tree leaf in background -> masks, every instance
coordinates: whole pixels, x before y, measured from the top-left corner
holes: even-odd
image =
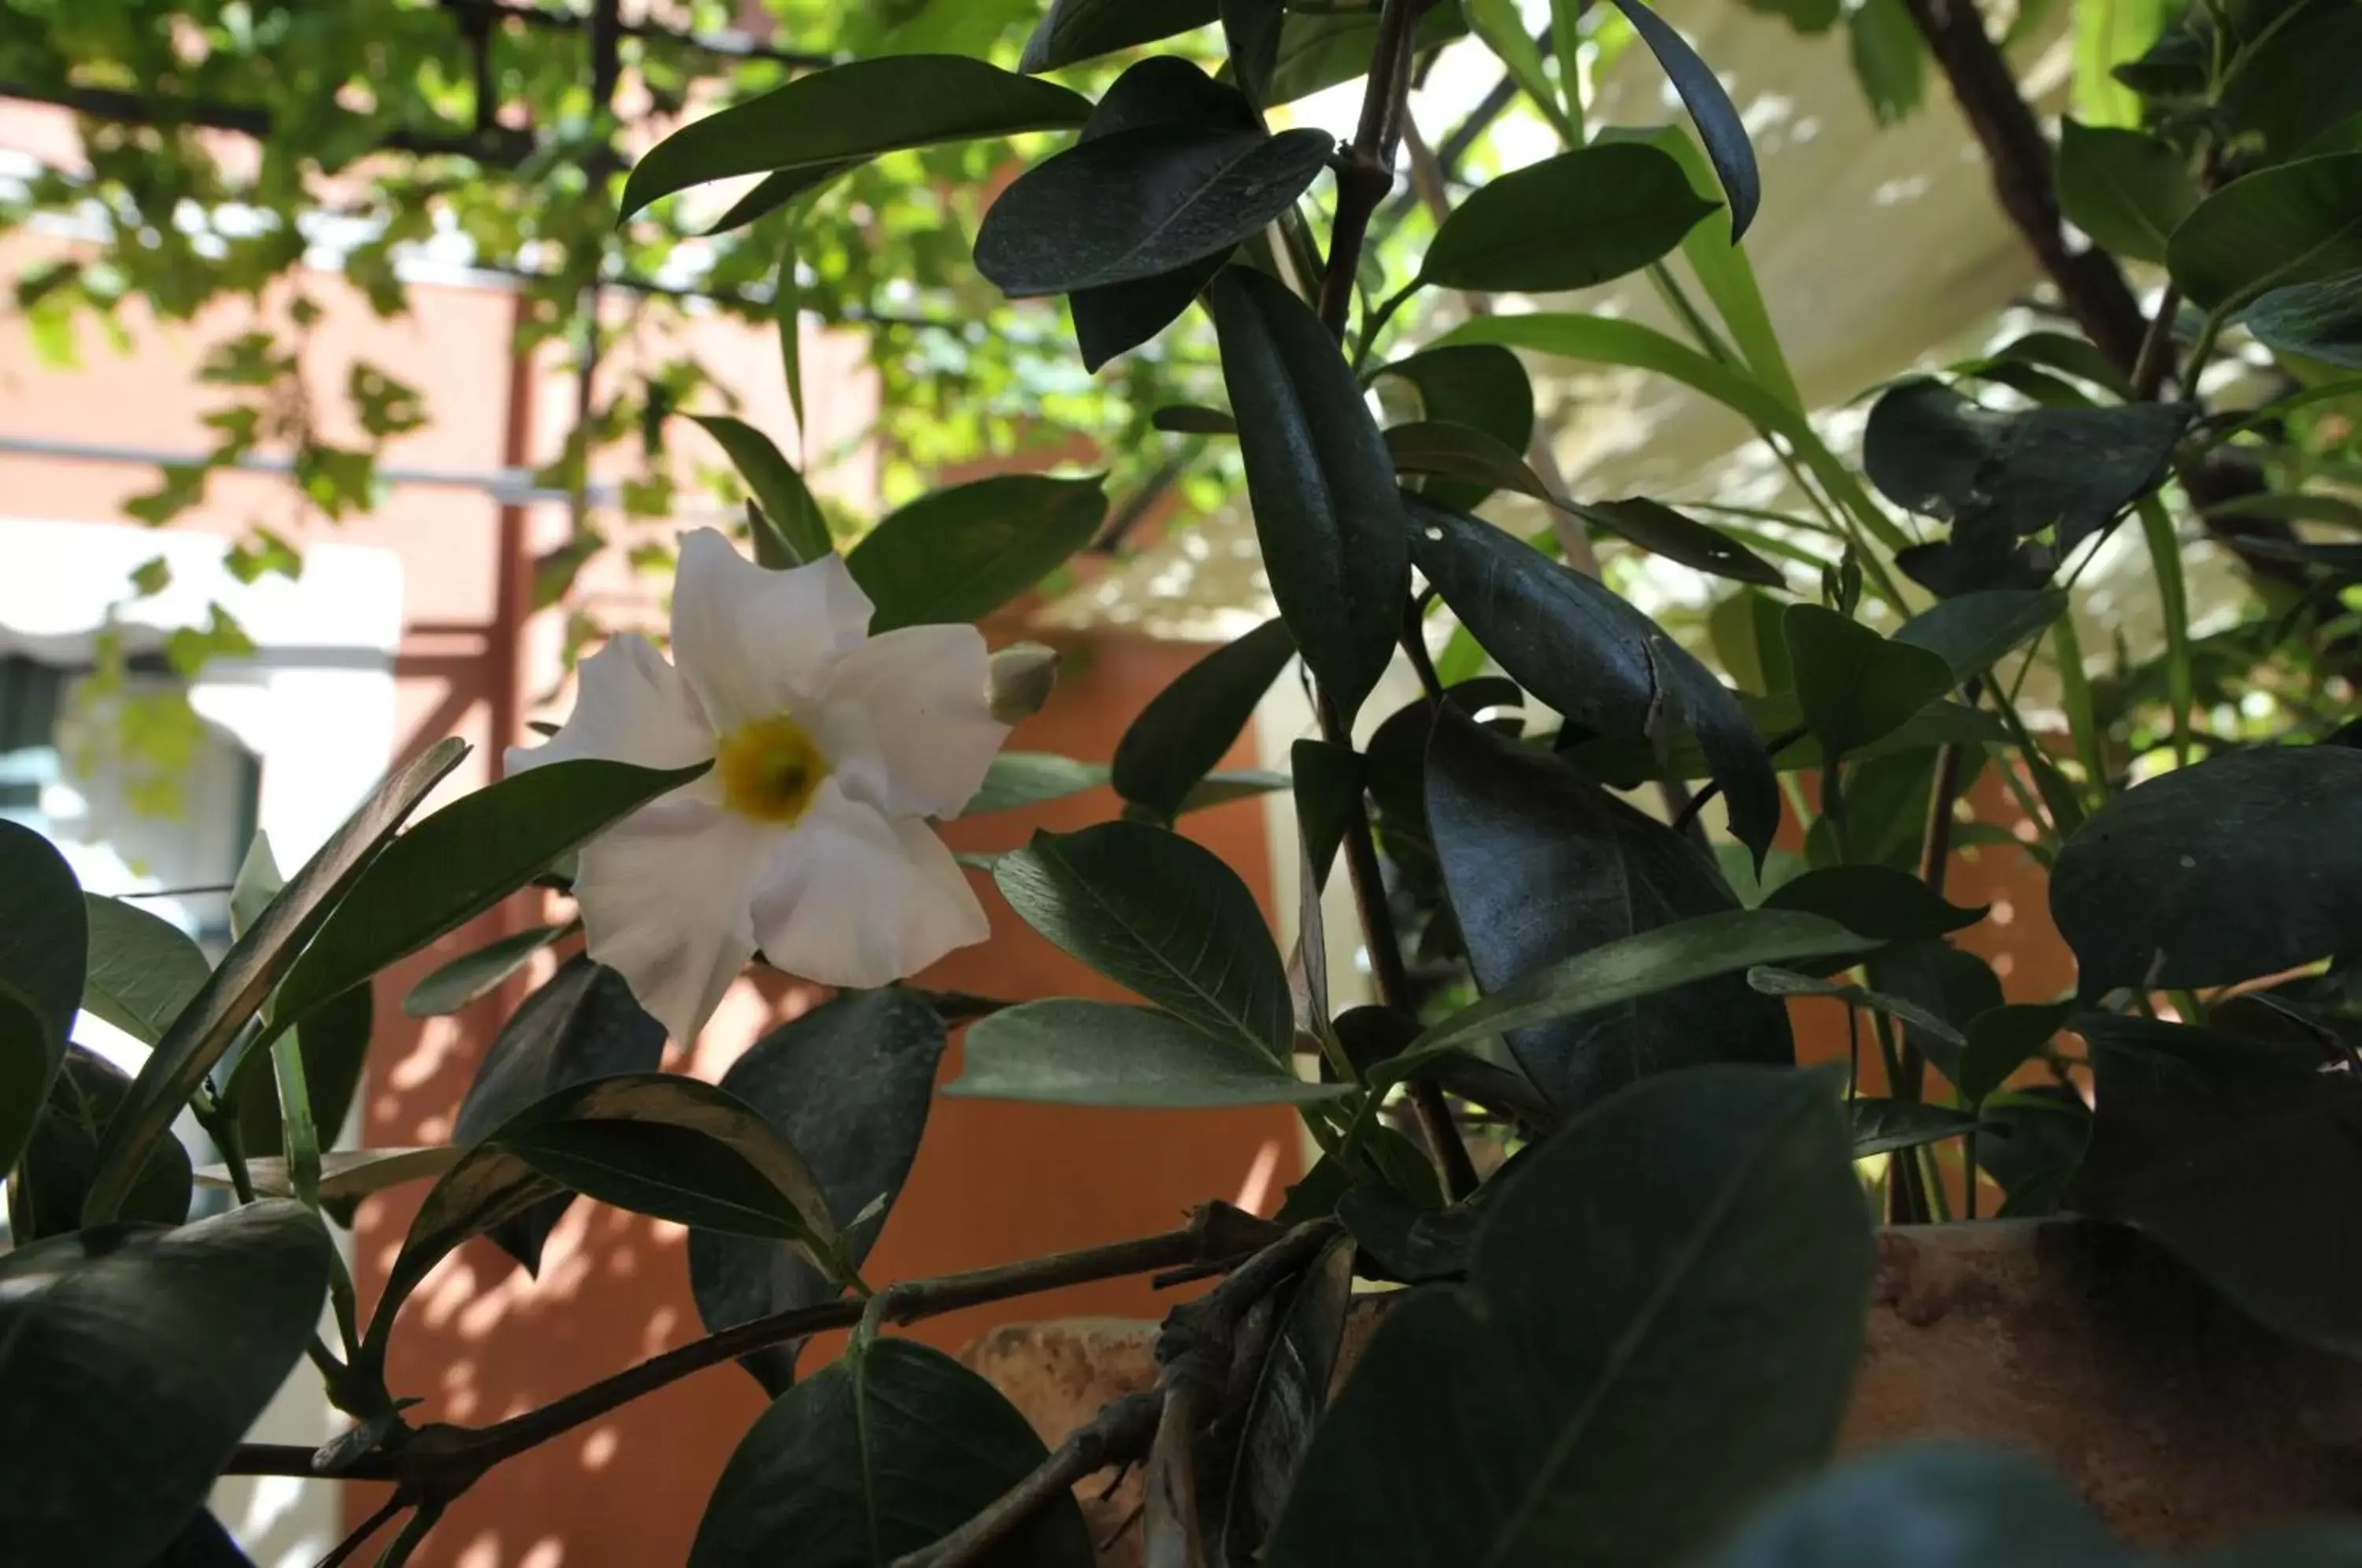
[[[1150,340],[1182,315],[1200,294],[1231,255],[1225,249],[1159,275],[1132,282],[1078,291],[1068,297],[1084,368],[1093,373],[1123,353]]]
[[[1265,106],[1288,104],[1340,83],[1367,75],[1376,43],[1378,14],[1371,10],[1339,10],[1324,12],[1291,11],[1284,24]],[[1456,5],[1431,5],[1418,21],[1413,43],[1414,53],[1426,53],[1468,33],[1463,7]]]
[[[298,1362],[325,1301],[332,1248],[320,1221],[294,1203],[265,1201],[172,1231],[134,1225],[100,1227],[20,1247],[0,1259],[0,1534],[17,1561],[88,1568],[148,1568],[197,1512],[232,1452]]]
[[[2321,281],[2362,268],[2362,150],[2299,160],[2234,179],[2200,203],[2175,231],[2168,252],[2169,270],[2187,298],[2202,310],[2235,309],[2271,290]]]
[[[1391,658],[1407,591],[1407,527],[1385,444],[1337,345],[1319,318],[1274,278],[1232,267],[1217,277],[1209,293],[1258,538],[1275,600],[1324,696],[1349,723]]]
[[[1030,474],[1004,474],[933,491],[891,513],[845,557],[848,569],[876,607],[869,630],[873,635],[911,624],[977,621],[1026,592],[1096,536],[1107,509],[1101,479],[1065,480]]]
[[[204,985],[212,968],[195,944],[178,928],[129,902],[84,893],[88,952],[80,1006],[149,1046],[158,1043],[171,1022]]]
[[[17,1165],[7,1179],[11,1239],[20,1245],[78,1229],[104,1132],[131,1087],[131,1079],[107,1061],[81,1046],[71,1046]],[[193,1181],[189,1154],[178,1137],[165,1136],[150,1145],[143,1165],[123,1201],[122,1217],[127,1220],[178,1226],[187,1219]]]
[[[88,945],[86,908],[74,874],[47,839],[17,823],[0,819],[0,1171],[12,1167],[30,1135],[67,1051],[72,1024],[83,997]]]
[[[833,550],[824,516],[800,473],[767,435],[737,418],[723,415],[690,415],[722,447],[792,558],[786,565],[802,565],[823,558]]]
[[[1982,591],[1946,599],[1905,622],[1893,635],[1893,639],[1941,655],[1950,666],[1957,682],[1980,677],[2005,655],[2039,635],[2068,609],[2069,596],[2059,589]]]
[[[405,994],[402,1006],[407,1015],[421,1018],[452,1015],[493,993],[499,987],[530,963],[535,955],[567,936],[575,927],[569,924],[533,926],[503,936],[453,959],[424,977]]]
[[[1045,16],[1026,42],[1020,70],[1033,74],[1191,30],[1217,20],[1219,0],[1054,0]]]
[[[1708,574],[1768,587],[1785,588],[1785,580],[1777,568],[1723,533],[1644,496],[1617,500],[1569,503],[1569,509],[1586,521],[1655,555]]]
[[[1349,1093],[1348,1085],[1305,1083],[1287,1065],[1231,1032],[1214,1034],[1155,1010],[1074,999],[1030,1001],[994,1012],[970,1025],[964,1040],[965,1071],[942,1092],[957,1097],[1142,1109],[1213,1108],[1317,1102]]]
[[[1109,782],[1108,767],[1048,753],[1004,751],[995,758],[976,795],[963,807],[960,816],[966,817],[1019,808],[1077,794]]]
[[[1951,1108],[1920,1102],[1859,1097],[1846,1102],[1851,1127],[1853,1156],[1858,1160],[1906,1150],[1963,1135],[1979,1124],[1976,1116]]]
[[[1530,34],[1516,0],[1462,0],[1472,30],[1495,56],[1533,107],[1543,115],[1563,141],[1579,144],[1583,139],[1578,128],[1565,112],[1545,68],[1541,50]]]
[[[1731,214],[1730,240],[1735,244],[1743,237],[1760,204],[1760,176],[1754,151],[1738,111],[1712,71],[1680,34],[1639,0],[1615,0],[1616,5],[1659,61],[1689,112],[1727,197]]]
[[[2117,987],[2202,987],[2229,984],[2291,968],[2352,947],[2362,938],[2362,753],[2347,746],[2266,746],[2215,756],[2151,779],[2116,797],[2088,819],[2061,849],[2048,887],[2051,916],[2080,963],[2081,995],[2091,1000]]]
[[[1449,708],[1436,723],[1428,754],[1425,810],[1475,977],[1488,999],[1563,960],[1694,916],[1738,907],[1710,859],[1688,840],[1619,801],[1550,755],[1492,734]],[[1790,1063],[1794,1053],[1783,1008],[1751,992],[1737,974],[1727,973],[1507,1034],[1509,1047],[1529,1077],[1563,1112],[1580,1111],[1641,1077],[1710,1062]]]
[[[1352,1292],[1355,1249],[1351,1238],[1341,1237],[1330,1244],[1279,1300],[1277,1331],[1247,1403],[1228,1475],[1199,1470],[1213,1562],[1253,1562],[1283,1510],[1293,1481],[1329,1401]]]
[[[800,1568],[876,1568],[932,1544],[1000,1496],[1047,1458],[1047,1451],[1022,1414],[979,1375],[942,1353],[904,1339],[882,1338],[825,1367],[774,1401],[747,1431],[717,1480],[687,1561],[689,1568],[768,1568],[790,1559]],[[1092,1568],[1091,1537],[1073,1496],[1061,1492],[977,1562],[988,1568]]]
[[[2264,151],[2275,160],[2310,150],[2323,151],[2331,132],[2362,114],[2362,82],[2349,67],[2362,53],[2362,14],[2350,6],[2331,6],[2297,17],[2242,49],[2222,84],[2219,109],[2230,126],[2260,138]]]
[[[1775,1490],[1809,1471],[1836,1441],[1860,1350],[1873,1249],[1832,1081],[1826,1075],[1716,1066],[1645,1080],[1568,1127],[1529,1156],[1480,1227],[1468,1288],[1437,1286],[1402,1298],[1389,1313],[1319,1430],[1269,1553],[1277,1568],[1429,1568],[1440,1562],[1545,1562],[1572,1568],[1672,1568],[1715,1542]]]
[[[1428,349],[1381,368],[1378,375],[1397,377],[1416,390],[1422,419],[1450,421],[1485,432],[1515,453],[1525,453],[1532,437],[1535,403],[1529,378],[1515,353],[1496,345],[1476,344],[1452,348]],[[1439,503],[1466,512],[1490,493],[1492,486],[1430,477],[1422,492]]]
[[[136,1176],[146,1148],[165,1131],[298,956],[309,938],[406,816],[464,756],[469,747],[458,739],[445,739],[391,774],[247,928],[144,1065],[126,1102],[108,1130],[86,1217],[94,1223],[110,1216]],[[269,868],[268,847],[257,840],[265,870]]]
[[[1036,834],[1027,847],[1000,858],[994,876],[1001,892],[1027,923],[1081,961],[1195,1026],[1284,1062],[1292,1043],[1293,1022],[1284,966],[1246,885],[1212,852],[1167,830],[1137,823],[1115,821],[1069,834]]]
[[[1295,653],[1295,644],[1283,620],[1274,618],[1229,644],[1206,654],[1157,693],[1125,731],[1115,750],[1110,777],[1117,792],[1127,801],[1145,807],[1168,822],[1178,815],[1188,794],[1211,772],[1244,731],[1258,704]]]
[[[651,148],[632,170],[620,201],[619,218],[630,217],[661,197],[691,186],[740,175],[831,167],[902,149],[1081,125],[1090,102],[1065,88],[1004,72],[981,61],[955,55],[908,54],[853,61],[798,77],[781,88],[695,120]]]
[[[2248,332],[2275,351],[2304,357],[2349,370],[2362,370],[2362,269],[2314,282],[2269,290],[2245,313],[2244,321]]]
[[[1953,686],[1952,667],[1940,656],[1908,643],[1889,639],[1838,613],[1813,603],[1789,605],[1783,622],[1805,722],[1822,744],[1824,756],[1843,756],[1891,734]]]
[[[1601,735],[1661,740],[1684,723],[1702,747],[1727,798],[1732,834],[1760,856],[1777,828],[1781,808],[1776,778],[1757,730],[1730,690],[1643,614],[1600,583],[1550,560],[1492,525],[1409,495],[1415,559],[1451,610],[1518,683],[1573,721]]]
[[[720,1084],[759,1111],[805,1159],[843,1235],[847,1261],[857,1268],[875,1242],[909,1173],[925,1126],[947,1032],[933,1005],[907,989],[894,988],[845,993],[789,1021],[756,1043],[723,1076]],[[833,1298],[842,1288],[814,1266],[799,1248],[700,1229],[688,1238],[689,1274],[701,1319],[709,1331]],[[793,1383],[799,1342],[764,1349],[741,1363],[775,1397]]]
[[[1864,936],[1889,942],[1937,937],[1978,922],[1990,906],[1968,908],[1952,904],[1917,878],[1890,867],[1875,865],[1833,866],[1809,871],[1771,891],[1761,907],[1799,910],[1821,915]]]
[[[2349,1355],[2362,1349],[2362,1317],[2338,1261],[2362,1242],[2362,1218],[2350,1206],[2320,1199],[2362,1174],[2362,1082],[2347,1072],[2324,1071],[2324,1050],[2318,1043],[2274,1043],[2141,1018],[2086,1013],[2074,1021],[2091,1048],[2094,1110],[2090,1143],[2068,1198],[2078,1213],[2136,1226],[2175,1253],[2244,1311],[2290,1338]]]
[[[664,1026],[640,1009],[622,976],[578,954],[525,999],[504,1023],[482,1059],[456,1115],[452,1143],[470,1147],[494,1135],[503,1123],[559,1090],[614,1075],[654,1072],[661,1064],[667,1037]],[[572,1201],[571,1194],[559,1194],[490,1228],[489,1238],[534,1275],[547,1236]]]
[[[1638,143],[1606,143],[1566,152],[1492,180],[1462,200],[1440,227],[1425,256],[1419,278],[1428,284],[1476,292],[1553,293],[1586,287],[1628,274],[1664,257],[1716,206],[1696,195],[1677,161],[1656,148]]]
[[[2062,123],[2058,158],[2058,195],[2065,216],[2098,244],[2123,258],[2164,265],[2169,238],[2200,198],[2185,158],[2165,141],[2139,131],[2086,126],[2070,117]]]
[[[1857,78],[1879,124],[1894,125],[1908,117],[1924,101],[1927,53],[1904,0],[1862,0],[1861,4],[1845,8],[1849,56]]]
[[[711,764],[664,770],[588,757],[558,761],[512,775],[438,810],[389,845],[367,866],[292,969],[270,1004],[274,1024],[297,1023],[309,1010],[363,982],[379,970],[458,927],[527,884],[553,863],[640,806],[701,776]]]

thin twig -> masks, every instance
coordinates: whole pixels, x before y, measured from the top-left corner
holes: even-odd
[[[410,1505],[411,1500],[403,1491],[397,1488],[381,1507],[368,1518],[318,1562],[315,1568],[338,1568],[349,1560],[388,1522]]]
[[[2134,401],[2152,401],[2158,397],[2168,373],[2174,368],[2173,326],[2182,300],[2178,285],[2167,284],[2131,371],[2131,389]]]

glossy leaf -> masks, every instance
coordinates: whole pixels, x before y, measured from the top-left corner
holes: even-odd
[[[882,1337],[786,1391],[756,1419],[723,1469],[687,1559],[688,1568],[767,1568],[790,1560],[800,1568],[880,1568],[940,1539],[1014,1486],[1048,1455],[1023,1415],[979,1375],[943,1353],[907,1340]],[[1075,1500],[1064,1490],[977,1562],[988,1568],[1092,1568],[1092,1541]]]
[[[270,1009],[273,1022],[285,1024],[482,913],[619,819],[701,775],[709,765],[662,770],[597,758],[577,758],[528,769],[458,799],[394,840],[367,866],[283,981]]]
[[[721,446],[791,558],[785,565],[801,565],[823,558],[833,549],[823,514],[800,473],[767,435],[741,420],[724,415],[690,415]]]
[[[614,1075],[655,1072],[661,1063],[667,1037],[665,1028],[639,1007],[623,976],[578,954],[525,999],[504,1023],[482,1059],[454,1118],[452,1143],[470,1147],[496,1134],[502,1124],[559,1090]],[[572,1200],[563,1193],[488,1230],[491,1239],[531,1273],[536,1273],[543,1244]]]
[[[1771,890],[1761,907],[1797,910],[1818,914],[1863,935],[1886,942],[1935,937],[1974,924],[1983,917],[1987,906],[1970,908],[1951,904],[1918,878],[1884,865],[1847,865],[1811,870]]]
[[[491,994],[511,977],[525,967],[536,955],[567,936],[574,928],[570,925],[539,925],[510,933],[452,959],[416,982],[404,996],[402,1008],[410,1016],[423,1018],[452,1015]]]
[[[1055,0],[1027,42],[1020,66],[1026,72],[1040,72],[1195,29],[1217,20],[1219,0]]]
[[[1070,998],[1027,1002],[994,1012],[970,1025],[963,1042],[965,1071],[943,1091],[957,1097],[1142,1109],[1218,1108],[1248,1105],[1311,1103],[1349,1093],[1347,1085],[1308,1083],[1297,1078],[1287,1065],[1233,1033],[1209,1033],[1171,1015],[1142,1008]]]
[[[19,1244],[78,1230],[103,1135],[131,1086],[130,1078],[106,1060],[81,1046],[71,1046],[21,1157],[7,1184],[11,1239]],[[123,1203],[122,1217],[127,1221],[177,1225],[187,1220],[193,1180],[189,1154],[177,1137],[166,1136],[154,1143]]]
[[[1381,368],[1379,375],[1396,377],[1416,390],[1421,417],[1472,427],[1490,436],[1513,453],[1523,454],[1531,441],[1534,421],[1534,399],[1529,378],[1515,354],[1496,345],[1470,345],[1426,350]],[[1440,504],[1468,511],[1491,492],[1489,485],[1430,478],[1422,491]]]
[[[1529,1156],[1480,1228],[1468,1287],[1438,1286],[1401,1298],[1389,1312],[1314,1441],[1269,1556],[1277,1568],[1428,1568],[1444,1562],[1549,1562],[1574,1568],[1671,1568],[1716,1542],[1765,1497],[1810,1469],[1833,1445],[1848,1403],[1871,1277],[1871,1240],[1832,1084],[1826,1076],[1717,1066],[1648,1080],[1598,1108]]]
[[[71,868],[44,837],[16,823],[0,819],[0,1171],[12,1166],[33,1129],[67,1049],[71,1028],[84,988],[87,917],[82,893]]]
[[[1285,1062],[1294,1026],[1284,969],[1250,889],[1213,852],[1166,830],[1137,823],[1116,821],[1068,834],[1037,834],[1027,847],[1000,858],[994,879],[1019,915],[1061,948],[1197,1028]]]
[[[109,1129],[86,1215],[93,1223],[112,1216],[136,1174],[146,1149],[170,1124],[298,957],[299,952],[405,817],[467,753],[465,743],[447,738],[392,773],[248,925],[195,998],[182,1010],[138,1077],[133,1092]]]
[[[1295,654],[1295,643],[1284,622],[1275,618],[1198,659],[1154,697],[1124,733],[1116,746],[1110,778],[1118,793],[1126,801],[1147,809],[1168,821],[1178,814],[1190,791],[1212,772],[1245,729],[1261,700]]]
[[[1959,683],[1982,676],[2003,656],[2036,637],[2066,611],[2070,600],[2061,589],[1976,591],[1942,601],[1907,621],[1893,635],[1895,641],[1925,648],[1944,657]]]
[[[1695,917],[1738,908],[1709,858],[1688,840],[1631,809],[1546,753],[1496,735],[1448,710],[1434,728],[1426,767],[1426,815],[1474,976],[1489,1001],[1554,965]],[[1712,971],[1690,984],[1658,988],[1507,1035],[1518,1064],[1553,1104],[1569,1112],[1583,1110],[1640,1077],[1712,1062],[1790,1063],[1794,1051],[1783,1009],[1751,993],[1736,974]]]
[[[2271,290],[2260,296],[2246,314],[2243,321],[2252,336],[2278,352],[2307,358],[2348,370],[2362,370],[2362,268],[2317,281]]]
[[[1385,447],[1337,345],[1317,316],[1274,278],[1233,267],[1217,277],[1210,292],[1227,389],[1240,425],[1241,453],[1264,565],[1282,614],[1329,700],[1349,722],[1391,658],[1407,586],[1407,530]]]
[[[1341,1237],[1328,1247],[1279,1301],[1279,1327],[1249,1398],[1224,1494],[1209,1499],[1209,1550],[1220,1548],[1219,1562],[1251,1562],[1276,1523],[1327,1404],[1347,1325],[1355,1264],[1353,1242]],[[1201,1475],[1201,1489],[1220,1483]]]
[[[1054,754],[1028,752],[1003,752],[994,759],[980,788],[960,812],[963,817],[1010,810],[1072,796],[1109,782],[1107,765],[1088,763]]]
[[[0,1535],[17,1561],[91,1568],[147,1568],[201,1508],[216,1475],[301,1356],[325,1299],[332,1249],[319,1220],[292,1203],[266,1201],[172,1231],[133,1225],[101,1227],[21,1247],[0,1259]]]
[[[2167,259],[2174,280],[2195,305],[2207,310],[2236,308],[2272,290],[2327,279],[2362,267],[2362,150],[2304,159],[2252,172],[2222,187],[2198,204],[2173,235]]]
[[[2058,193],[2064,215],[2095,242],[2123,258],[2163,265],[2169,237],[2198,203],[2199,193],[2183,155],[2164,141],[2139,131],[2082,125],[2070,117],[2063,121],[2058,152]]]
[[[1025,593],[1094,537],[1106,513],[1106,501],[1100,479],[1065,480],[1029,474],[1006,474],[933,491],[890,513],[846,556],[847,569],[875,605],[871,635],[920,624],[973,622]]]
[[[1611,738],[1666,738],[1684,724],[1694,735],[1726,796],[1733,834],[1760,856],[1776,830],[1781,812],[1776,781],[1760,738],[1733,693],[1643,614],[1599,582],[1552,561],[1492,525],[1407,496],[1414,523],[1413,553],[1420,569],[1457,616],[1518,683],[1576,723]]]
[[[1851,1127],[1853,1155],[1857,1160],[1911,1149],[1964,1135],[1978,1125],[1977,1117],[1955,1109],[1921,1102],[1860,1097],[1846,1102]]]
[[[1089,111],[1089,101],[1064,88],[1003,72],[980,61],[955,55],[904,54],[854,61],[799,77],[781,88],[699,119],[656,145],[633,168],[621,199],[619,216],[627,218],[664,196],[694,185],[746,174],[820,169],[908,148],[1080,125]]]
[[[1689,112],[1727,196],[1731,215],[1730,238],[1734,244],[1744,237],[1760,203],[1760,175],[1751,144],[1738,111],[1711,69],[1678,32],[1639,0],[1614,0],[1617,7],[1660,62]]]
[[[1678,163],[1656,148],[1636,143],[1607,143],[1566,152],[1495,179],[1465,197],[1439,229],[1425,256],[1420,276],[1428,284],[1479,292],[1552,293],[1582,288],[1628,274],[1666,256],[1716,205],[1698,198]]]
[[[1645,496],[1617,500],[1569,503],[1569,509],[1585,520],[1657,556],[1712,575],[1768,587],[1784,587],[1784,578],[1776,567],[1723,533]]]
[[[1911,644],[1887,638],[1845,616],[1818,605],[1799,603],[1787,608],[1783,620],[1804,721],[1821,743],[1825,756],[1843,756],[1891,734],[1949,690],[1955,680],[1950,665],[1942,657]]]
[[[842,1233],[847,1261],[857,1268],[874,1243],[911,1167],[924,1129],[946,1035],[944,1021],[924,999],[904,988],[844,993],[765,1035],[726,1071],[720,1084],[760,1112],[805,1159]],[[797,1248],[727,1233],[698,1230],[688,1238],[689,1274],[701,1319],[709,1331],[834,1298],[840,1289]],[[799,1343],[769,1347],[741,1362],[775,1396],[793,1383]]]
[[[2353,947],[2362,937],[2362,753],[2342,745],[2262,747],[2219,756],[2138,784],[2091,816],[2061,849],[2048,887],[2052,919],[2079,960],[2082,996],[2092,999],[2116,987],[2203,987],[2235,983],[2293,967]]]
[[[151,1047],[160,1041],[170,1025],[205,983],[212,967],[195,944],[176,926],[126,900],[84,894],[88,951],[80,1006]]]

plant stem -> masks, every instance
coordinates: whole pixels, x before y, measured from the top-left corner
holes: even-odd
[[[1336,168],[1337,210],[1331,231],[1329,257],[1318,303],[1320,317],[1341,343],[1344,340],[1361,255],[1373,214],[1393,188],[1395,160],[1409,84],[1409,66],[1420,0],[1385,0],[1374,42],[1371,66],[1356,132]]]
[[[2168,373],[2174,368],[2172,327],[2181,299],[2178,285],[2167,284],[2130,374],[2134,401],[2153,401],[2158,394]]]

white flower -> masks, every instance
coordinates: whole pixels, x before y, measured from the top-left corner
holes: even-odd
[[[582,851],[575,889],[590,957],[621,972],[642,1005],[684,1043],[693,1040],[754,951],[785,970],[824,984],[873,988],[913,973],[954,949],[986,940],[988,922],[960,868],[925,818],[955,816],[974,793],[1009,732],[988,712],[987,648],[973,625],[917,625],[867,637],[873,606],[838,557],[777,572],[745,560],[718,531],[701,528],[682,540],[673,608],[671,664],[640,635],[617,635],[581,667],[575,712],[548,745],[508,751],[511,770],[583,756],[672,768],[712,758],[712,771],[619,822]]]

